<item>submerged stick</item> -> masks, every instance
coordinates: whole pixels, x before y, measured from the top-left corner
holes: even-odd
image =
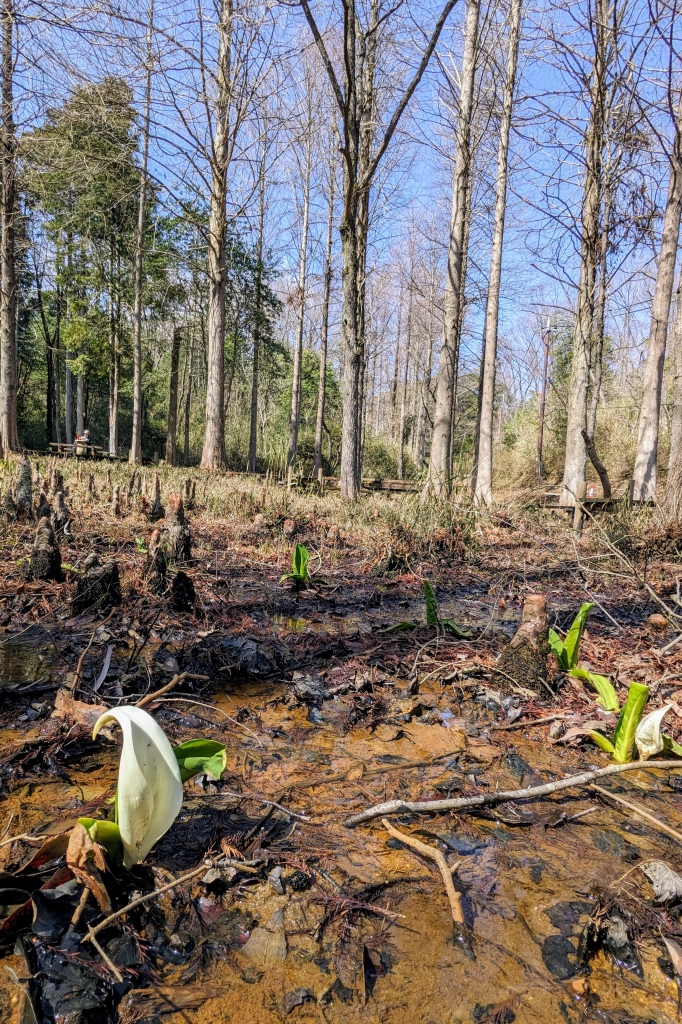
[[[638,814],[653,826],[681,843],[682,843],[682,833],[668,825],[653,815],[640,805],[613,793],[599,786],[593,785],[590,789]]]
[[[464,927],[464,920],[460,897],[454,886],[451,873],[460,865],[458,861],[452,868],[448,863],[443,852],[439,849],[422,842],[411,835],[402,832],[396,828],[387,819],[382,819],[382,823],[391,836],[437,864],[443,879],[446,891],[450,904],[454,923],[459,926]]]
[[[346,819],[343,823],[346,827],[353,827],[380,816],[402,813],[432,813],[436,811],[455,810],[459,811],[471,808],[494,804],[510,800],[531,800],[569,788],[587,785],[596,779],[631,770],[670,769],[676,768],[682,771],[682,761],[678,760],[637,762],[626,764],[614,764],[597,770],[586,772],[539,786],[523,789],[497,792],[470,797],[412,802],[397,800],[390,801],[375,805]]]
[[[188,672],[183,672],[174,675],[170,682],[152,693],[147,695],[136,702],[135,707],[143,708],[161,696],[173,689],[178,684],[186,679],[193,679],[203,681],[208,680],[209,676],[193,674]]]

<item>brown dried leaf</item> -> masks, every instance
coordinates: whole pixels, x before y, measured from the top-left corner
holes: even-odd
[[[66,853],[67,864],[76,878],[92,892],[103,913],[107,914],[111,912],[111,902],[99,872],[107,869],[101,846],[93,841],[87,830],[80,822],[72,829]]]

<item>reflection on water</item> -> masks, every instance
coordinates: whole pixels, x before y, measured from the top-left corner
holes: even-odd
[[[32,628],[16,637],[4,637],[0,639],[0,688],[36,682],[48,678],[50,674],[50,665],[45,646],[45,634],[38,628]]]

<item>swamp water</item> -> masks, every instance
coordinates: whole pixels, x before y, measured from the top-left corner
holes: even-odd
[[[473,938],[474,961],[454,939],[449,905],[436,867],[390,837],[378,820],[351,830],[342,825],[348,815],[382,800],[520,788],[607,763],[597,748],[568,749],[548,743],[547,726],[505,732],[492,729],[489,682],[459,679],[444,684],[425,662],[419,693],[409,693],[411,680],[384,672],[393,641],[377,630],[389,620],[420,618],[418,601],[406,607],[334,615],[308,607],[300,616],[277,612],[271,619],[273,631],[284,640],[308,631],[333,637],[373,630],[374,664],[353,666],[353,657],[307,676],[305,666],[291,682],[214,677],[205,692],[168,698],[154,713],[173,740],[208,735],[228,743],[228,767],[220,783],[189,784],[180,817],[149,858],[159,884],[197,864],[207,851],[240,850],[249,860],[265,849],[283,870],[275,876],[240,874],[234,885],[211,882],[159,898],[152,912],[136,922],[139,939],[153,958],[157,990],[137,989],[121,1004],[124,1023],[155,1019],[173,1024],[271,1024],[285,1020],[398,1024],[473,1024],[485,1022],[660,1024],[677,1021],[677,989],[651,917],[652,891],[638,866],[654,858],[682,870],[682,852],[676,841],[580,789],[519,807],[525,816],[500,808],[486,816],[437,814],[393,817],[393,825],[447,851]],[[58,833],[114,792],[118,747],[93,745],[65,762],[46,746],[4,786],[0,809],[11,834]],[[644,768],[606,782],[675,828],[682,826],[682,794],[669,774]],[[612,941],[582,967],[576,962],[580,938],[597,905],[611,918],[643,908],[639,942],[625,952]],[[442,607],[461,624],[513,632],[519,609],[500,617],[485,600]],[[21,651],[3,643],[0,683],[41,679],[44,661],[32,659],[23,637]],[[0,1021],[19,1024],[19,991],[6,975],[0,979]],[[41,723],[27,719],[10,728],[3,714],[3,748],[41,737]],[[314,688],[332,688],[366,672],[365,689],[326,698]],[[2,963],[25,977],[25,962],[8,948]],[[90,1024],[88,1013],[61,1016],[61,1024]],[[296,819],[259,802],[261,797],[286,804]],[[553,827],[561,812],[570,817],[588,809],[589,813]],[[0,869],[10,850],[0,846]]]

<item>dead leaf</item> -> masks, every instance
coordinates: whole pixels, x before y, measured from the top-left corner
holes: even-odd
[[[21,866],[14,874],[19,875],[24,872],[35,871],[42,867],[45,864],[65,854],[68,846],[70,835],[70,831],[65,831],[49,838],[33,855],[28,862]]]
[[[677,942],[674,939],[663,936],[662,937],[670,956],[674,971],[678,979],[682,978],[682,946]]]
[[[76,878],[93,893],[102,912],[106,914],[111,912],[111,902],[99,872],[107,870],[101,846],[93,841],[87,830],[80,822],[72,829],[66,853],[66,862]]]
[[[652,884],[657,902],[663,902],[676,898],[682,897],[682,877],[661,860],[653,860],[639,866],[642,871]]]
[[[68,720],[92,729],[97,721],[108,709],[104,706],[89,704],[76,700],[67,688],[60,688],[56,695],[54,709],[51,717]]]

